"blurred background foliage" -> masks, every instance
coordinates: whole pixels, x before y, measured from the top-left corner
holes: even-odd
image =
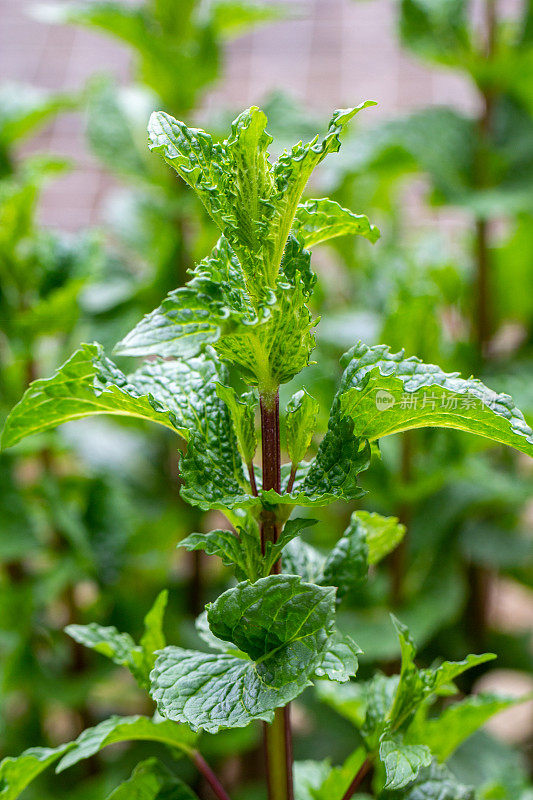
[[[449,369],[479,376],[496,389],[508,392],[533,422],[533,3],[526,0],[504,15],[497,0],[394,0],[400,45],[423,64],[444,67],[469,79],[476,94],[476,113],[467,114],[460,105],[436,106],[357,127],[309,190],[310,197],[328,194],[346,207],[368,214],[383,234],[377,246],[342,238],[315,253],[320,279],[313,311],[324,318],[319,327],[316,361],[300,378],[323,405],[322,431],[339,371],[339,355],[358,340],[386,344]],[[52,372],[80,341],[115,342],[171,289],[184,282],[192,264],[207,253],[216,234],[196,200],[146,148],[145,124],[151,110],[159,108],[223,134],[238,108],[205,114],[204,94],[223,73],[225,41],[256,27],[302,12],[302,8],[226,0],[146,0],[140,4],[97,2],[40,8],[43,19],[89,27],[120,40],[132,52],[132,84],[122,87],[99,71],[77,94],[59,94],[21,85],[0,86],[0,420],[35,378]],[[178,454],[166,433],[104,418],[72,424],[0,454],[0,755],[14,754],[35,743],[56,745],[113,712],[131,713],[152,711],[126,675],[62,634],[65,624],[95,621],[138,635],[144,614],[162,587],[171,589],[167,626],[171,643],[195,644],[193,621],[205,603],[228,584],[229,574],[202,553],[175,554],[175,544],[192,530],[208,530],[214,523],[180,501]],[[368,494],[359,507],[397,516],[408,526],[408,537],[368,585],[342,600],[343,626],[364,649],[362,676],[397,668],[398,643],[388,615],[391,608],[409,626],[419,646],[421,663],[487,650],[498,653],[498,670],[483,665],[462,688],[488,687],[521,692],[533,686],[531,636],[533,573],[532,466],[525,457],[449,432],[423,430],[388,439],[372,470],[361,477]],[[52,118],[71,109],[83,110],[90,151],[116,179],[116,189],[106,198],[105,225],[73,234],[40,227],[37,215],[42,188],[70,165],[49,155],[20,158],[21,144]],[[460,779],[476,785],[480,800],[531,800],[532,710],[524,705],[506,727],[473,736],[450,762]],[[309,691],[296,706],[297,758],[342,758],[353,750],[353,729]],[[60,780],[44,778],[27,798],[100,798],[140,759],[135,746],[104,753]],[[258,730],[254,728],[205,737],[203,750],[218,764],[235,797],[262,797],[252,778],[259,757]],[[265,109],[277,149],[312,137],[325,123],[282,91],[257,100]],[[312,512],[321,519],[309,542],[330,547],[346,527],[352,509],[340,505]],[[433,220],[436,209],[459,212],[462,225],[452,238]],[[431,222],[413,226],[404,198],[416,187],[420,211]]]

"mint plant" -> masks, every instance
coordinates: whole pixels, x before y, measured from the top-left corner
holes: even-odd
[[[73,625],[66,632],[74,639],[127,668],[158,705],[154,717],[112,717],[56,749],[35,748],[0,764],[0,796],[15,798],[39,772],[56,761],[59,772],[114,742],[143,739],[161,742],[192,760],[220,800],[229,796],[200,753],[201,735],[263,722],[269,799],[347,800],[366,785],[372,797],[465,800],[473,795],[443,764],[462,740],[513,700],[480,695],[437,712],[433,704],[456,691],[453,681],[465,671],[495,657],[488,653],[420,670],[415,664],[415,646],[405,626],[393,618],[402,653],[400,675],[355,682],[360,648],[338,626],[337,613],[347,592],[368,580],[369,569],[401,542],[406,529],[395,519],[358,511],[330,553],[324,555],[299,538],[315,521],[292,511],[356,500],[364,494],[357,477],[369,467],[382,437],[418,428],[448,428],[470,432],[533,456],[533,433],[509,396],[496,394],[475,378],[466,379],[383,346],[354,345],[342,358],[343,374],[331,406],[327,431],[311,460],[307,461],[319,406],[306,390],[298,390],[286,406],[285,442],[281,440],[279,390],[310,364],[317,322],[309,309],[316,280],[308,248],[339,235],[357,234],[374,243],[380,234],[368,219],[326,198],[300,202],[313,169],[329,154],[339,150],[344,126],[370,102],[334,113],[325,136],[293,147],[272,164],[265,115],[254,106],[234,120],[228,138],[220,143],[162,112],[153,114],[149,124],[150,145],[198,195],[221,234],[214,248],[193,270],[188,284],[173,291],[114,348],[117,355],[145,357],[144,363],[127,375],[95,344],[84,344],[50,379],[34,381],[6,420],[1,445],[9,448],[27,436],[82,417],[109,414],[157,422],[187,442],[180,463],[183,499],[200,509],[223,511],[230,527],[187,536],[179,545],[189,550],[203,549],[234,569],[236,582],[209,605],[196,623],[204,651],[166,643],[161,624],[167,595],[161,594],[148,614],[140,642],[112,627]],[[316,685],[319,696],[354,722],[358,745],[345,764],[334,768],[327,762],[304,762],[293,768],[290,705],[310,685]],[[148,759],[111,796],[195,796],[157,762]],[[257,453],[256,413],[260,420],[260,462]]]

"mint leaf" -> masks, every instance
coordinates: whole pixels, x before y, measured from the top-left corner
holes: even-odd
[[[157,597],[151,609],[146,615],[144,619],[144,631],[139,643],[142,654],[142,657],[140,666],[146,681],[144,685],[149,686],[149,674],[154,665],[156,651],[164,648],[166,641],[163,629],[163,620],[168,600],[168,590],[162,590]]]
[[[498,394],[489,389],[479,380],[461,378],[458,373],[444,373],[438,366],[425,364],[415,357],[405,358],[402,351],[393,355],[386,346],[369,347],[360,343],[343,356],[342,362],[345,367],[339,392],[341,413],[348,416],[354,421],[354,434],[371,441],[396,432],[423,427],[435,427],[454,428],[486,437],[495,442],[509,445],[529,455],[533,455],[533,433],[508,395]]]
[[[65,422],[89,416],[105,414],[135,417],[160,423],[187,439],[191,430],[209,440],[225,421],[227,428],[227,437],[232,438],[229,416],[224,404],[216,397],[213,381],[225,374],[223,368],[207,355],[186,362],[148,362],[129,376],[124,375],[104,354],[100,345],[83,345],[51,378],[34,381],[8,417],[2,436],[2,447],[9,447],[32,433],[42,432]],[[205,406],[211,413],[205,414]]]
[[[358,535],[364,536],[368,551],[368,565],[375,565],[396,548],[406,534],[405,526],[400,523],[396,517],[385,517],[377,513],[359,510],[352,513],[350,524],[343,536],[348,536],[357,531]]]
[[[0,763],[0,799],[5,800],[16,800],[26,787],[43,771],[62,756],[68,749],[72,747],[72,743],[67,743],[55,748],[39,747],[29,748],[17,757],[6,757]]]
[[[230,653],[209,654],[168,646],[158,656],[152,675],[152,695],[157,702],[160,713],[170,719],[187,722],[193,729],[201,728],[209,732],[215,732],[222,728],[247,726],[253,719],[272,720],[274,709],[291,701],[306,687],[328,644],[333,630],[334,610],[334,591],[306,584],[294,576],[275,575],[264,578],[253,584],[245,582],[226,592],[208,607],[208,621],[212,634],[220,640],[233,643],[242,653],[242,658]]]
[[[197,737],[185,726],[179,726],[166,720],[157,722],[145,716],[136,715],[128,717],[112,716],[94,727],[87,729],[81,733],[61,760],[56,769],[57,774],[83,760],[90,757],[109,745],[120,742],[131,741],[153,741],[162,743],[168,746],[175,752],[189,753],[194,747]]]
[[[287,405],[287,413],[285,423],[286,428],[287,450],[291,462],[295,466],[303,460],[306,454],[316,427],[316,422],[319,409],[319,403],[303,389],[293,395]]]
[[[315,689],[319,699],[353,724],[356,728],[361,729],[364,724],[367,704],[366,689],[360,682],[351,682],[340,684],[324,680],[317,682]]]
[[[275,543],[268,542],[266,546],[265,559],[267,563],[266,574],[269,574],[288,544],[299,535],[301,531],[316,524],[317,520],[306,518],[294,518],[287,521],[284,526]],[[302,574],[297,570],[284,570],[298,574]]]
[[[386,736],[381,739],[379,753],[379,757],[384,765],[386,773],[386,779],[385,790],[401,789],[413,781],[417,776],[421,768],[431,764],[432,758],[430,749],[424,745],[412,745],[406,744],[398,737],[393,738]]]
[[[215,530],[205,534],[195,533],[190,535],[179,543],[177,547],[183,547],[189,551],[198,550],[203,550],[208,554],[220,557],[224,565],[236,567],[237,578],[253,580],[262,577],[270,571],[262,558],[259,531],[255,535],[240,527],[237,533],[227,530]]]
[[[387,718],[394,729],[399,727],[425,699],[438,693],[466,670],[496,658],[495,654],[470,655],[458,662],[452,662],[446,661],[436,668],[419,670],[414,663],[416,648],[407,628],[391,615],[393,623],[399,636],[401,648],[401,670],[399,680],[392,705],[388,713]]]
[[[255,417],[256,403],[255,399],[251,393],[243,395],[240,400],[233,388],[221,384],[217,384],[216,389],[218,397],[224,401],[229,410],[237,438],[238,447],[244,462],[247,465],[252,464],[257,447],[257,438],[255,424]]]
[[[289,541],[283,550],[282,561],[283,572],[298,575],[308,582],[318,584],[322,582],[325,561],[326,557],[315,548],[304,541]]]
[[[197,800],[197,795],[185,784],[154,758],[150,758],[139,763],[135,768],[130,778],[122,783],[108,796],[106,800],[160,800],[165,797],[175,800]]]
[[[293,231],[306,247],[311,247],[333,238],[350,234],[362,235],[373,243],[379,238],[380,234],[376,226],[370,224],[367,216],[355,214],[339,205],[336,201],[325,198],[320,198],[306,201],[298,206],[293,226]]]
[[[477,694],[447,707],[437,718],[422,719],[420,722],[416,717],[409,729],[407,737],[410,742],[422,742],[428,746],[436,759],[442,763],[450,757],[460,744],[479,729],[493,716],[504,710],[531,698],[527,695],[523,697],[503,697],[490,694]]]
[[[322,583],[337,587],[337,597],[340,601],[348,591],[364,582],[367,578],[369,562],[368,557],[368,547],[365,536],[359,527],[350,526],[342,537],[337,543],[327,558],[324,567]]]
[[[168,592],[164,589],[158,596],[153,606],[146,616],[144,622],[144,632],[139,645],[136,645],[133,639],[129,634],[120,632],[113,626],[102,626],[96,623],[85,625],[72,624],[65,628],[66,633],[79,643],[111,659],[115,664],[125,667],[130,670],[140,685],[144,688],[149,688],[149,675],[155,659],[154,652],[164,647],[166,642],[162,629],[162,621],[168,598]]]
[[[124,355],[149,355],[189,357],[197,355],[205,345],[216,343],[221,337],[242,332],[243,326],[253,326],[263,321],[267,311],[266,307],[258,312],[254,308],[246,291],[243,271],[236,255],[225,238],[221,237],[208,257],[199,262],[193,270],[193,277],[185,286],[170,292],[160,306],[142,319],[130,333],[116,345],[115,352]],[[270,304],[274,302],[274,295],[267,299]]]
[[[153,393],[145,394],[142,389],[135,385],[135,375],[128,378],[107,359],[99,345],[83,345],[51,378],[34,381],[8,417],[2,435],[2,447],[9,447],[29,435],[47,430],[65,422],[88,416],[102,414],[112,414],[135,417],[152,421],[181,432],[180,424],[173,412],[154,397]]]
[[[474,790],[458,782],[454,775],[444,766],[432,762],[431,766],[422,770],[412,786],[407,791],[386,795],[391,800],[474,800]]]
[[[368,468],[370,461],[370,448],[369,443],[354,435],[354,422],[341,414],[339,403],[334,401],[326,434],[319,447],[316,457],[311,463],[301,484],[295,482],[294,495],[300,489],[300,494],[311,499],[315,497],[324,497],[327,503],[334,499],[353,500],[362,496],[364,492],[357,484],[357,475]]]
[[[357,656],[362,652],[349,635],[342,635],[336,632],[333,637],[325,653],[321,662],[315,671],[316,677],[323,678],[325,677],[333,681],[344,683],[350,680],[350,678],[356,675],[358,668],[358,660]]]

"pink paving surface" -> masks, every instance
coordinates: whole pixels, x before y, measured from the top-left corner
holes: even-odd
[[[377,100],[380,108],[372,111],[373,120],[431,104],[451,103],[465,109],[473,109],[476,101],[469,86],[450,72],[427,70],[400,50],[395,35],[395,0],[374,0],[367,2],[352,0],[292,0],[289,5],[296,10],[292,18],[258,30],[228,44],[223,77],[203,101],[206,112],[228,106],[238,109],[260,101],[273,89],[282,89],[328,119],[330,110],[369,98]],[[130,61],[127,49],[105,36],[78,28],[45,24],[31,16],[34,0],[0,0],[0,80],[19,81],[55,90],[80,90],[94,72],[109,72],[122,84],[130,81]],[[24,151],[49,152],[72,159],[74,170],[53,183],[45,192],[41,215],[44,224],[73,231],[102,221],[102,202],[113,183],[85,147],[83,115],[76,113],[62,115],[39,134]]]

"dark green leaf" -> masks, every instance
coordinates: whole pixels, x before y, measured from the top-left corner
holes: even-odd
[[[381,739],[379,753],[379,757],[385,767],[386,777],[385,790],[401,789],[413,781],[417,776],[421,768],[430,765],[432,760],[431,752],[426,745],[407,745],[398,737],[394,738],[386,736]]]

